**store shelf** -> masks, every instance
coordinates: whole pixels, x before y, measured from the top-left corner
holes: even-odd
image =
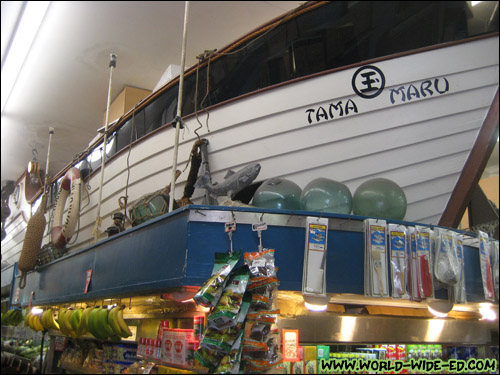
[[[77,364],[71,362],[65,361],[66,362],[62,362],[61,367],[63,369],[70,372],[70,373],[79,374],[101,374],[102,372],[103,371],[99,370],[88,367],[81,366]]]
[[[305,229],[305,221],[308,216],[329,218],[326,288],[328,293],[363,295],[364,246],[363,217],[312,212],[230,207],[198,206],[187,206],[99,242],[74,254],[59,259],[28,274],[26,287],[13,295],[13,302],[27,307],[32,292],[32,304],[41,305],[114,298],[151,294],[182,286],[199,286],[210,276],[213,265],[214,253],[228,251],[230,246],[228,235],[224,230],[224,222],[236,220],[237,228],[233,235],[233,247],[244,251],[257,251],[259,240],[256,232],[252,231],[252,224],[264,221],[268,224],[268,229],[262,233],[263,247],[276,249],[276,264],[279,269],[280,290],[302,291],[302,283]],[[477,248],[470,244],[465,246],[465,274],[468,302],[484,302]],[[92,270],[92,277],[87,294],[85,292],[87,270]],[[392,221],[412,226],[417,223]],[[16,289],[20,279],[17,275],[15,281]],[[446,293],[437,296],[447,298]]]

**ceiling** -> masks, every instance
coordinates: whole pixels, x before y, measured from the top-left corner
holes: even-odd
[[[110,53],[117,54],[117,67],[113,71],[111,100],[115,99],[127,85],[152,91],[170,64],[180,66],[185,2],[181,1],[126,1],[120,2],[52,1],[49,6],[13,89],[1,114],[1,180],[17,180],[25,171],[35,148],[37,160],[45,170],[50,126],[55,129],[51,144],[49,173],[54,175],[73,160],[74,155],[86,149],[102,125],[107,102]],[[191,1],[189,6],[186,57],[186,67],[197,64],[196,56],[208,49],[221,48],[266,22],[300,5],[300,1]],[[1,1],[2,74],[2,102],[4,99],[4,58],[23,6],[32,2]]]
[[[86,149],[102,125],[106,108],[109,78],[109,55],[114,52],[117,56],[117,68],[113,70],[111,100],[115,99],[125,86],[153,90],[169,65],[180,65],[185,2],[178,1],[135,1],[113,2],[58,1],[51,2],[20,72],[15,85],[1,114],[1,180],[17,180],[26,169],[35,148],[37,161],[45,169],[50,127],[55,129],[51,149],[49,174],[54,175],[73,160],[74,155]],[[300,1],[191,1],[189,8],[188,35],[185,66],[189,67],[197,63],[196,56],[208,49],[221,48],[264,23],[300,5]],[[22,7],[32,2],[1,1],[2,51],[2,102],[4,99],[4,59]],[[498,142],[486,173],[498,175]]]

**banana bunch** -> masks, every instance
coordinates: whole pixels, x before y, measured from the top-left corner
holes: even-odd
[[[16,308],[9,310],[3,315],[2,320],[2,325],[17,325],[23,321],[22,311]]]
[[[34,330],[37,331],[43,332],[45,329],[41,321],[41,319],[40,315],[36,315],[31,312],[30,312],[26,315],[25,320],[25,325],[28,326]]]
[[[131,331],[123,318],[123,308],[116,306],[110,310],[105,307],[95,307],[91,309],[88,315],[87,326],[88,331],[96,338],[102,340],[109,339],[113,341],[119,341],[123,338],[126,338],[132,335]]]
[[[48,330],[49,329],[55,329],[59,331],[60,327],[54,316],[53,310],[50,308],[43,312],[40,318],[40,320],[44,329]]]
[[[59,311],[58,316],[58,321],[60,328],[61,332],[65,335],[69,336],[73,338],[76,338],[76,333],[73,329],[70,319],[71,319],[71,316],[75,310],[65,308],[61,308]]]

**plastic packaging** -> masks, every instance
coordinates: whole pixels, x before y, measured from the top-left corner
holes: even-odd
[[[456,248],[453,241],[453,232],[439,227],[436,231],[437,231],[438,246],[436,250],[436,254],[434,266],[434,273],[437,279],[442,282],[449,285],[454,286],[459,282],[460,272],[458,258],[456,252]]]
[[[390,257],[391,263],[392,298],[409,298],[406,289],[406,262],[407,240],[407,231],[405,225],[389,224],[388,228],[389,234]]]
[[[421,298],[433,297],[433,283],[430,265],[431,265],[430,252],[430,241],[431,233],[429,228],[421,226],[415,226],[415,232],[417,259],[417,265],[418,287]]]
[[[480,250],[480,261],[483,287],[485,299],[493,301],[495,297],[494,288],[492,273],[492,269],[490,259],[490,247],[488,234],[479,230]]]
[[[228,282],[216,306],[208,318],[208,323],[210,326],[220,330],[224,328],[236,325],[236,318],[238,315],[242,302],[243,296],[246,290],[249,278],[249,271],[247,266],[243,266],[231,274]]]
[[[214,307],[217,303],[223,292],[228,276],[238,261],[241,255],[241,251],[237,251],[231,255],[228,253],[215,253],[215,260],[212,275],[202,286],[193,298],[197,304],[206,307]]]
[[[367,219],[364,221],[365,227],[365,295],[372,296],[389,297],[388,288],[387,255],[386,233],[387,231],[387,225],[385,220],[373,219]]]
[[[463,235],[455,232],[453,232],[453,245],[456,250],[458,264],[459,270],[458,282],[455,286],[454,289],[455,303],[463,304],[467,303],[466,295],[465,282],[464,261],[463,254]]]
[[[495,294],[497,299],[499,299],[499,241],[493,241],[491,242],[490,243],[490,251],[493,267],[493,279]]]

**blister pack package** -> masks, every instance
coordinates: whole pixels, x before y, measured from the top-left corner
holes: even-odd
[[[390,224],[388,226],[390,253],[390,258],[392,290],[392,298],[408,298],[406,287],[406,267],[407,234],[406,225]]]

